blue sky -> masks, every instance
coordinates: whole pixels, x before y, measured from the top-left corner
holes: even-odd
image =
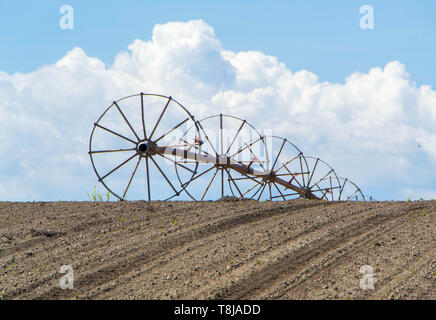
[[[0,69],[10,73],[31,71],[42,65],[56,61],[75,45],[83,48],[88,55],[98,57],[107,64],[111,64],[116,54],[137,38],[150,38],[153,25],[173,21],[185,21],[195,19],[202,19],[214,27],[217,36],[226,48],[235,51],[257,50],[275,56],[292,70],[306,69],[318,74],[322,81],[343,82],[345,77],[355,71],[367,72],[371,67],[384,65],[389,61],[398,60],[405,64],[417,83],[435,85],[436,20],[434,16],[436,3],[430,0],[423,0],[418,3],[411,1],[358,1],[354,0],[330,1],[249,1],[207,1],[115,1],[107,0],[79,1],[75,0],[67,1],[45,0],[40,1],[4,0],[0,2],[0,39],[6,46],[0,53]],[[366,4],[373,6],[375,13],[375,30],[363,32],[359,27],[359,8]],[[75,29],[70,31],[61,30],[58,26],[60,7],[65,4],[73,6],[75,13]]]
[[[255,126],[274,128],[312,155],[320,156],[363,188],[376,199],[436,198],[436,142],[436,58],[436,2],[428,0],[419,1],[419,5],[411,1],[215,1],[66,1],[48,0],[34,1],[0,1],[0,102],[0,169],[0,200],[84,200],[97,182],[87,157],[87,142],[92,124],[110,102],[132,93],[157,90],[161,93],[178,97],[197,115],[209,115],[217,109],[251,119]],[[359,10],[364,4],[374,7],[374,30],[362,30],[359,26],[361,15]],[[74,7],[74,30],[62,30],[59,26],[61,5]],[[160,71],[171,65],[185,72],[180,78],[153,74],[154,66]],[[35,145],[33,154],[23,151],[13,157],[14,146],[27,139]],[[191,39],[184,31],[200,34],[185,53],[183,42]],[[28,118],[33,120],[38,135],[26,128]],[[200,58],[193,64],[187,60],[194,54]],[[66,165],[59,150],[69,157]],[[171,41],[179,49],[173,53]],[[45,173],[45,183],[37,172]],[[175,28],[168,22],[181,22]],[[192,86],[186,86],[186,79],[192,81]]]

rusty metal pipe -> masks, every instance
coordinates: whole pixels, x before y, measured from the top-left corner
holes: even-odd
[[[208,163],[232,169],[244,175],[249,175],[264,179],[280,185],[284,187],[292,190],[300,194],[309,199],[320,199],[313,194],[310,190],[304,189],[294,185],[276,176],[268,170],[263,171],[257,170],[236,161],[228,157],[218,155],[214,156],[193,152],[186,150],[182,150],[172,147],[156,147],[154,151],[158,154],[163,154],[177,156],[185,159],[197,161],[200,163]]]

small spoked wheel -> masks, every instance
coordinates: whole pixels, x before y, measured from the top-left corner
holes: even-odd
[[[347,178],[339,178],[341,183],[341,187],[338,198],[339,201],[366,201],[365,197],[359,187]]]
[[[181,186],[187,186],[185,191],[190,198],[196,201],[209,200],[214,200],[228,196],[241,198],[243,195],[242,191],[246,186],[247,182],[242,179],[235,178],[240,175],[231,165],[242,165],[254,169],[258,169],[267,165],[268,161],[268,154],[262,135],[250,124],[245,120],[232,116],[220,114],[202,119],[197,122],[202,138],[201,140],[196,140],[197,145],[193,146],[199,157],[197,162],[187,161],[183,165],[193,170],[193,166],[197,165],[196,175],[191,180],[186,182],[180,179]],[[182,136],[180,143],[188,143],[188,137],[193,135],[192,131],[196,129],[192,126]],[[181,166],[176,166],[176,172],[184,171]],[[187,184],[195,180],[197,181],[188,187]],[[251,178],[248,174],[242,175],[247,179]],[[198,146],[202,147],[201,151]]]
[[[89,153],[93,168],[99,180],[109,192],[121,200],[129,199],[168,200],[178,196],[189,183],[196,172],[196,167],[190,168],[180,165],[184,172],[174,172],[174,165],[178,166],[179,162],[178,152],[186,150],[189,146],[179,143],[179,138],[187,127],[192,127],[192,132],[195,137],[201,136],[194,118],[187,109],[171,97],[153,94],[140,93],[126,97],[112,103],[103,113],[94,125],[90,138],[89,147]],[[183,186],[179,184],[178,176],[182,176],[185,181]],[[157,187],[152,189],[152,185]]]
[[[305,156],[308,166],[308,172],[305,179],[306,181],[306,188],[310,193],[314,195],[319,199],[333,201],[338,201],[341,188],[341,184],[339,179],[334,169],[325,162],[319,158],[309,156]]]
[[[249,178],[245,177],[238,177],[235,179],[242,179],[247,181],[247,188],[242,191],[245,198],[261,201],[264,200],[272,201],[277,200],[288,200],[297,198],[301,196],[301,192],[305,187],[305,178],[308,172],[307,164],[303,154],[293,143],[286,139],[275,136],[266,136],[264,139],[272,155],[271,160],[267,167],[263,168],[266,174],[262,176],[253,176]],[[300,192],[294,191],[299,189]],[[294,189],[288,188],[293,187]]]

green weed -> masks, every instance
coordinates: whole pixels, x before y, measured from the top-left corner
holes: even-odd
[[[102,202],[103,200],[103,194],[99,191],[97,189],[95,185],[92,193],[91,194],[87,192],[88,197],[90,201],[97,202]],[[111,200],[110,199],[110,193],[111,192],[107,191],[106,196],[107,201]]]

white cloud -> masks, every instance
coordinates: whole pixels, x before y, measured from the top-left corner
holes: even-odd
[[[366,193],[394,197],[403,197],[406,189],[432,190],[432,184],[436,177],[436,92],[429,86],[417,87],[403,64],[394,60],[382,68],[374,67],[367,73],[353,73],[342,83],[320,82],[315,74],[305,70],[293,72],[276,58],[258,51],[238,52],[224,50],[212,27],[200,20],[185,22],[174,22],[155,26],[151,41],[136,40],[115,57],[113,65],[107,66],[97,58],[90,57],[80,48],[74,48],[58,61],[26,74],[0,72],[0,200],[65,199],[86,199],[86,193],[97,183],[87,156],[88,142],[92,124],[112,101],[139,91],[171,95],[188,108],[197,118],[218,113],[233,114],[247,120],[258,128],[273,128],[275,134],[289,138],[306,153],[323,158],[341,173],[366,189]]]

